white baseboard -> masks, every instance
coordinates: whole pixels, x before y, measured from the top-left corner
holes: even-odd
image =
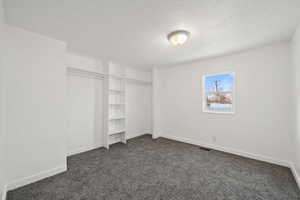
[[[300,176],[294,164],[286,161],[281,161],[268,157],[250,153],[244,152],[237,150],[229,148],[221,147],[213,144],[209,144],[197,141],[191,139],[174,136],[168,135],[164,135],[160,137],[162,137],[174,140],[191,144],[205,147],[221,151],[238,155],[245,157],[262,161],[274,164],[285,166],[290,168],[294,176],[299,188],[300,188]],[[3,188],[1,200],[5,200],[7,191],[15,189],[29,184],[43,179],[60,173],[64,172],[68,169],[67,168],[66,164],[63,165],[50,170],[44,171],[34,175],[17,180],[11,182],[6,186]]]
[[[41,172],[34,175],[10,182],[11,183],[8,183],[6,187],[7,191],[16,189],[23,186],[33,183],[51,176],[64,172],[67,170],[67,164],[60,166],[53,169]]]
[[[70,156],[81,153],[92,150],[102,147],[104,146],[102,145],[93,145],[89,146],[83,147],[73,150],[69,151],[67,154],[67,156]]]
[[[6,186],[3,186],[1,193],[1,200],[6,200],[7,188]]]
[[[155,131],[157,132],[152,132],[152,138],[155,139],[160,138],[158,137],[163,137],[160,131]]]
[[[290,168],[292,172],[297,184],[299,189],[300,189],[300,174],[299,174],[297,169],[295,165],[293,164],[295,163],[291,163],[290,166]]]
[[[213,144],[209,144],[201,142],[186,138],[169,135],[164,135],[160,137],[165,138],[182,142],[191,144],[208,148],[220,151],[237,155],[244,157],[249,158],[274,164],[279,165],[290,168],[295,179],[299,189],[300,189],[300,175],[294,164],[290,162],[286,161],[278,160],[265,156],[257,155],[258,154],[249,153],[230,148],[223,147]]]
[[[152,134],[148,132],[144,132],[140,134],[127,134],[130,136],[127,136],[127,140],[136,138],[141,136],[148,135],[152,135]]]
[[[286,161],[274,159],[270,157],[260,155],[252,153],[245,152],[231,148],[226,147],[222,147],[218,145],[214,144],[205,143],[200,141],[197,141],[192,139],[175,136],[169,135],[165,135],[165,134],[160,137],[168,138],[169,139],[178,141],[191,144],[208,148],[220,151],[237,155],[244,157],[253,159],[270,163],[287,167],[290,167],[290,162],[288,161]]]
[[[161,136],[153,135],[152,133],[152,138],[155,139],[159,138]]]

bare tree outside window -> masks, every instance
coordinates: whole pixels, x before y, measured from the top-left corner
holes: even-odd
[[[203,111],[205,112],[226,113],[233,113],[234,111],[234,78],[235,78],[233,73],[228,73],[230,74],[221,74],[217,75],[205,76],[203,78],[204,88],[203,92],[204,98],[202,99],[206,102],[203,103]]]

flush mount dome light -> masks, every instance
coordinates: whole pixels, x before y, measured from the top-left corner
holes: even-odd
[[[180,46],[184,44],[188,39],[190,35],[191,34],[187,31],[183,30],[178,30],[173,32],[172,32],[168,34],[167,38],[172,45],[176,46]]]

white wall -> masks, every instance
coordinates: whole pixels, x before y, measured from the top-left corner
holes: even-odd
[[[103,108],[104,102],[104,81],[95,79],[88,76],[81,76],[80,74],[74,75],[76,76],[68,74],[66,77],[68,92],[67,106],[68,110],[67,125],[68,137],[67,141],[68,150],[68,154],[71,155],[103,146],[104,123],[104,112]],[[66,56],[66,63],[67,67],[75,68],[95,72],[104,73],[104,66],[101,60],[85,56],[72,52],[68,52]]]
[[[291,99],[292,95],[291,81],[292,75],[290,44],[287,42],[265,47],[255,49],[229,56],[205,60],[191,63],[167,69],[158,70],[158,81],[160,85],[155,87],[159,89],[156,101],[160,102],[159,120],[154,119],[156,130],[161,131],[163,136],[183,140],[200,144],[207,144],[225,150],[282,164],[288,164],[291,159],[292,152],[291,143],[291,136],[293,129],[292,103]],[[202,113],[202,75],[221,73],[223,72],[236,72],[236,98],[237,102],[235,115],[231,115]],[[214,144],[213,136],[217,139]]]
[[[2,59],[3,55],[3,51],[5,50],[3,43],[4,37],[4,22],[5,24],[4,15],[3,2],[4,1],[0,0],[0,45],[1,43],[0,47],[0,164],[1,162],[0,166],[0,198],[1,198],[4,192],[5,177],[4,176],[4,161],[4,134],[5,131],[4,126],[4,114],[5,113],[1,112],[5,106],[4,103],[4,85],[3,66]]]
[[[293,54],[294,77],[295,95],[295,107],[296,107],[295,111],[296,125],[294,134],[293,138],[294,144],[294,161],[293,159],[296,168],[297,168],[299,175],[300,173],[300,25],[294,35],[292,42]]]
[[[152,128],[153,129],[152,136],[153,138],[157,138],[161,136],[162,134],[163,123],[162,112],[162,106],[163,98],[159,95],[164,92],[164,74],[163,72],[159,70],[154,68],[152,72],[152,111],[153,109],[152,115],[153,113]]]
[[[152,82],[152,73],[151,71],[147,71],[139,70],[135,68],[133,68],[127,67],[126,70],[126,78],[132,79],[135,80],[140,80],[146,82]]]
[[[127,138],[131,138],[139,136],[147,133],[152,135],[152,89],[151,85],[147,85],[130,82],[126,84],[126,100],[127,104],[126,109],[126,113],[127,117],[126,122]]]
[[[65,100],[66,96],[65,59],[66,45],[62,42],[58,41],[13,27],[8,27],[6,41],[7,46],[4,55],[4,59],[5,93],[6,107],[5,111],[6,119],[6,145],[7,181],[8,186],[10,189],[53,174],[65,170],[66,164],[66,104]]]
[[[104,73],[103,64],[101,60],[100,60],[85,56],[80,55],[73,52],[68,52],[66,55],[66,63],[67,67],[71,67],[81,69],[91,71]]]
[[[131,79],[126,81],[126,101],[125,99],[126,105],[126,122],[127,138],[131,138],[136,137],[142,135],[146,133],[152,133],[152,88],[151,84],[152,80],[152,73],[148,71],[143,71],[132,68],[126,67],[126,78]],[[141,80],[139,81],[131,81],[133,80]]]
[[[68,154],[70,155],[82,152],[103,146],[103,102],[104,98],[103,91],[103,80],[100,80],[89,77],[86,77],[75,75],[68,74],[67,79],[67,90],[68,88],[67,97],[68,95],[67,102],[68,113],[67,122],[68,138],[67,142],[68,150]]]

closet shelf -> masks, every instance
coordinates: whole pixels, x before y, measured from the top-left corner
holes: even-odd
[[[114,117],[109,117],[109,120],[118,120],[125,119],[125,116],[112,116]]]
[[[110,78],[119,79],[124,79],[124,77],[120,75],[114,75],[110,74],[109,76]]]
[[[109,89],[109,91],[116,93],[124,93],[125,91],[124,90],[114,89]]]
[[[114,130],[109,132],[109,135],[120,134],[121,133],[125,133],[125,130],[123,129],[121,130]]]
[[[107,137],[105,137],[105,147],[109,149],[109,145],[118,142],[126,143],[126,118],[127,116],[125,108],[127,104],[126,103],[126,97],[125,99],[126,91],[126,72],[125,67],[120,66],[119,64],[113,63],[109,63],[107,70],[106,70],[108,78],[107,82],[108,104],[108,115],[107,117],[108,121],[106,133]]]

